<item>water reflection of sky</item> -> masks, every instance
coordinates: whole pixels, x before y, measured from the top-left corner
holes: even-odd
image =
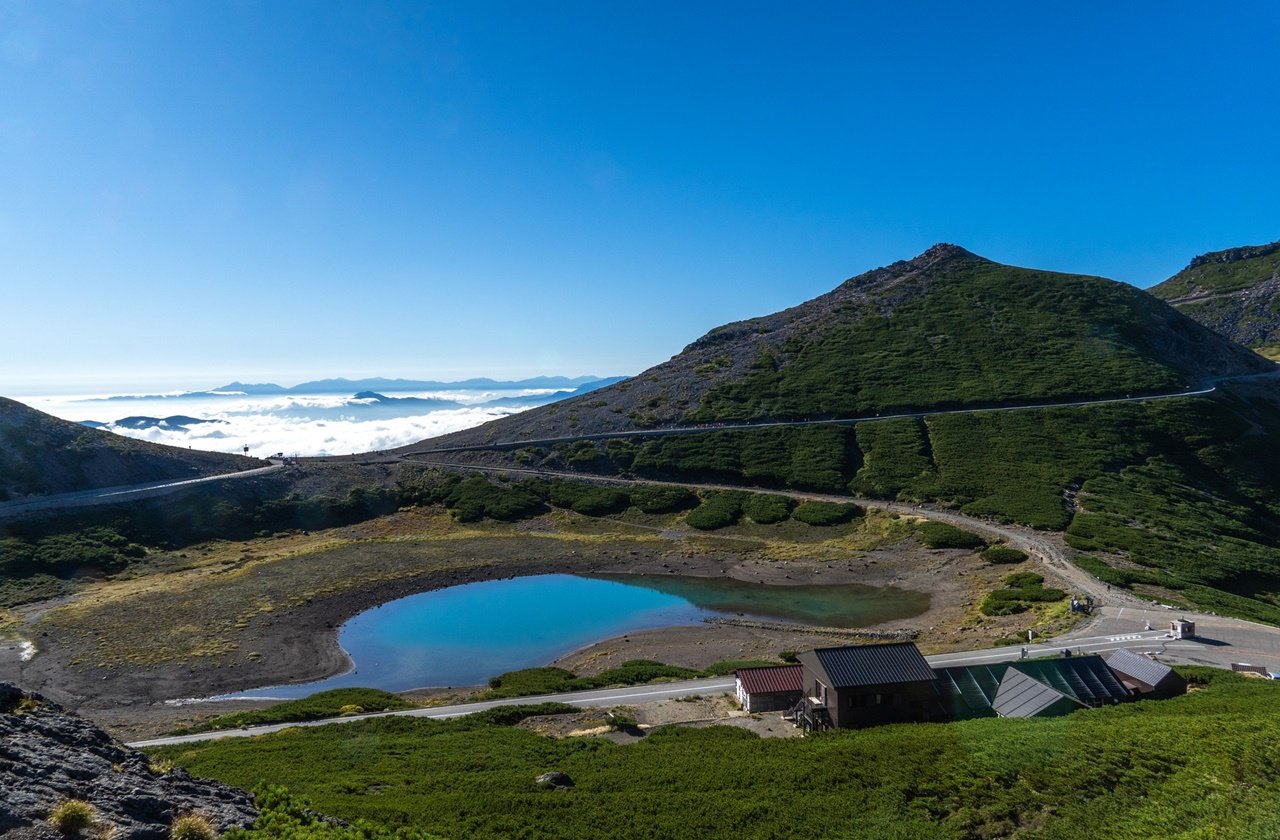
[[[402,598],[360,614],[343,626],[339,641],[356,663],[353,672],[308,684],[259,689],[233,695],[239,697],[301,697],[320,690],[358,686],[400,691],[420,687],[477,685],[502,672],[545,664],[576,649],[607,638],[656,627],[695,624],[710,616],[742,613],[741,607],[751,607],[751,614],[763,618],[816,619],[819,615],[806,615],[789,588],[713,580],[700,592],[698,579],[682,579],[676,593],[666,579],[661,589],[612,579],[584,578],[567,575],[541,575],[463,585]],[[928,598],[918,593],[853,586],[823,588],[827,601],[867,600],[878,621],[892,603],[893,617],[915,614],[928,607]],[[784,610],[770,611],[767,592],[781,593]],[[735,586],[754,595],[750,600],[732,596]],[[831,618],[830,608],[824,605],[820,617]],[[817,593],[805,593],[804,602],[810,603]]]

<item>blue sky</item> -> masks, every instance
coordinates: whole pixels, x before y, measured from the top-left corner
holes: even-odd
[[[949,240],[1001,262],[1104,275],[1146,287],[1206,250],[1280,239],[1278,3],[1248,3],[506,3],[6,2],[0,5],[0,394],[76,385],[209,386],[234,378],[292,382],[324,376],[400,375],[428,378],[634,372],[665,359],[714,325],[791,306],[861,272]]]

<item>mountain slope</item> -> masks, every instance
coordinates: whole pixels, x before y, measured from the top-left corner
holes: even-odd
[[[1170,391],[1197,384],[1215,376],[1266,370],[1265,362],[1133,287],[1104,279],[1005,266],[943,243],[912,259],[856,276],[826,294],[788,310],[716,328],[671,359],[632,378],[583,396],[432,441],[447,444],[549,437],[706,422],[863,416],[889,411],[1068,399]]]
[[[1235,248],[1197,256],[1184,270],[1148,290],[1152,295],[1167,301],[1188,316],[1247,347],[1280,349],[1280,241],[1264,245]]]
[[[1280,623],[1280,394],[1276,394],[1275,366],[1139,290],[1106,280],[1000,266],[952,246],[937,246],[919,257],[859,276],[820,298],[781,313],[715,329],[672,360],[611,388],[429,442],[428,446],[509,441],[629,429],[648,424],[710,423],[710,430],[678,435],[582,441],[448,456],[462,462],[822,491],[932,504],[1041,529],[1063,531],[1083,567],[1102,579],[1162,601]],[[1165,400],[928,416],[837,425],[724,429],[719,426],[775,418],[870,416],[903,408],[1049,403],[1084,397],[1170,392],[1234,375],[1212,394]]]
[[[29,495],[39,495],[232,472],[264,465],[259,460],[233,455],[175,448],[128,438],[50,416],[13,400],[0,397],[0,500]]]

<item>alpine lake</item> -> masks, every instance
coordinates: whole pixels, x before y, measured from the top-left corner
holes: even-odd
[[[631,575],[585,577],[565,574],[545,574],[460,585],[404,597],[363,612],[342,625],[339,641],[355,665],[348,673],[315,682],[262,688],[228,695],[224,698],[299,698],[323,690],[360,686],[399,692],[417,688],[471,686],[508,671],[544,665],[575,650],[603,640],[643,630],[680,625],[696,625],[709,618],[743,618],[849,629],[922,614],[930,607],[928,594],[896,588],[859,585],[768,585],[721,578]]]

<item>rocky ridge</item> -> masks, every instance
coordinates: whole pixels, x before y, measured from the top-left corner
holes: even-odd
[[[252,824],[258,815],[249,793],[222,783],[193,777],[179,768],[167,769],[152,766],[145,754],[123,746],[94,724],[37,695],[25,693],[9,683],[0,683],[0,840],[27,838],[54,838],[62,836],[48,822],[49,814],[62,802],[71,799],[87,802],[96,810],[101,834],[117,840],[165,840],[175,819],[188,813],[203,816],[219,832]]]
[[[1179,273],[1150,289],[1150,293],[1170,303],[1183,313],[1217,332],[1247,347],[1258,348],[1280,345],[1280,241],[1263,245],[1238,247],[1197,256]]]

